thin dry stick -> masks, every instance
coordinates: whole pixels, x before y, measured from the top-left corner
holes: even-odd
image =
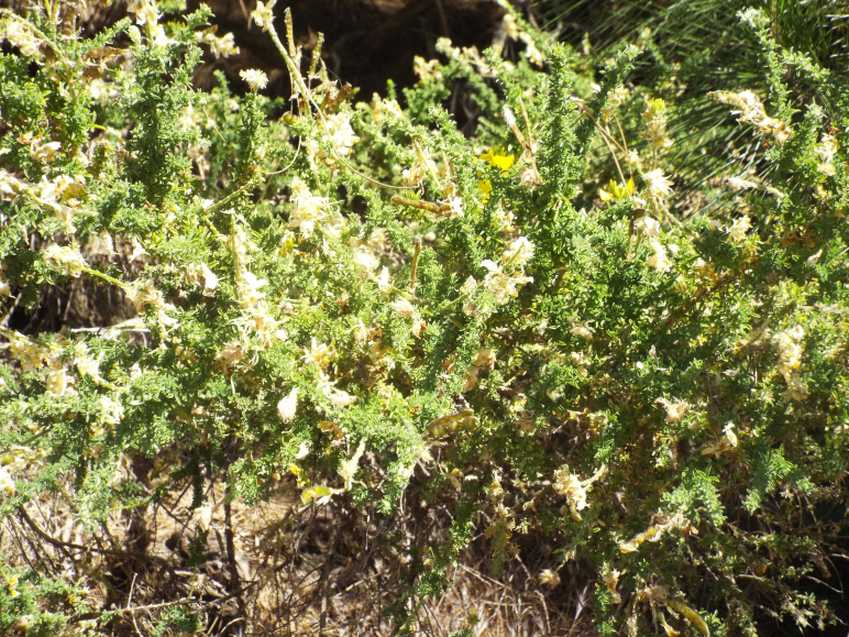
[[[127,556],[126,552],[95,549],[89,546],[85,546],[56,539],[47,533],[31,518],[23,507],[19,507],[18,510],[20,516],[26,523],[38,536],[64,553],[68,559],[74,559],[68,549],[74,549],[87,552],[92,551],[104,554],[109,554],[123,556]]]
[[[128,595],[127,603],[125,608],[129,608],[132,602],[132,597],[137,577],[137,573],[134,573],[131,583],[130,589]],[[136,619],[135,613],[132,613],[131,616],[134,629],[138,637],[143,637],[138,625]]]

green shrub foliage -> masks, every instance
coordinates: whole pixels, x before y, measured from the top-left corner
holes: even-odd
[[[412,547],[411,598],[438,590],[443,571],[481,530],[496,574],[534,537],[557,546],[557,561],[539,574],[544,584],[556,584],[558,570],[576,561],[596,584],[591,611],[601,634],[753,634],[762,611],[806,625],[829,622],[832,613],[805,582],[824,577],[845,523],[849,382],[847,91],[818,61],[773,39],[768,16],[752,9],[738,16],[762,68],[756,86],[728,82],[701,95],[726,110],[724,125],[741,131],[706,162],[723,169],[697,185],[689,178],[701,150],[690,131],[666,127],[678,107],[675,90],[641,87],[632,69],[652,48],[645,38],[612,50],[605,65],[555,42],[509,13],[494,47],[484,53],[440,41],[438,60],[416,60],[417,85],[359,102],[329,78],[321,61],[275,33],[270,7],[260,2],[253,21],[275,43],[295,91],[289,102],[264,98],[265,74],[244,70],[243,85],[230,87],[222,75],[208,93],[193,88],[193,73],[204,53],[227,54],[233,43],[208,28],[209,10],[161,15],[153,0],[130,2],[131,17],[86,40],[72,32],[55,3],[27,16],[3,12],[0,31],[11,48],[0,56],[0,418],[0,515],[11,515],[29,500],[65,487],[92,534],[109,515],[154,501],[171,480],[192,479],[200,506],[203,480],[226,481],[230,497],[257,502],[283,481],[297,485],[303,507],[350,506],[390,519],[407,496],[451,512],[455,522],[442,543]],[[67,599],[86,577],[55,582],[0,562],[0,633],[25,620],[40,635],[87,615]],[[475,109],[474,132],[462,135],[445,105],[459,85]],[[86,320],[70,321],[74,296],[100,300]]]

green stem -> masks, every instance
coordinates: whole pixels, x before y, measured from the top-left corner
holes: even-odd
[[[291,80],[296,86],[298,90],[304,97],[308,103],[313,105],[320,116],[324,117],[320,107],[312,98],[310,91],[303,79],[303,77],[294,60],[281,41],[273,25],[269,25],[267,31],[271,38],[274,44],[284,61],[289,72]]]
[[[125,291],[127,288],[127,284],[112,276],[88,266],[82,266],[82,272],[111,284]]]

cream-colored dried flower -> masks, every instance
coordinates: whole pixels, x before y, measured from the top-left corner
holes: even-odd
[[[421,337],[427,327],[427,323],[420,315],[416,314],[412,320],[411,329],[411,333],[417,338]]]
[[[539,583],[544,587],[552,589],[557,587],[561,581],[559,575],[551,569],[545,569],[539,573],[538,578]]]
[[[4,39],[8,41],[11,46],[18,48],[23,56],[28,58],[37,59],[41,57],[40,48],[40,42],[32,30],[23,21],[16,19],[10,19],[0,24],[0,39]]]
[[[24,187],[23,182],[16,177],[11,173],[3,169],[0,169],[0,201],[8,201],[14,198]]]
[[[238,285],[239,299],[243,308],[247,310],[252,310],[257,308],[265,299],[265,294],[261,289],[267,285],[267,280],[263,278],[259,278],[250,271],[244,270],[240,275]]]
[[[0,465],[0,495],[10,498],[16,494],[16,487],[15,482],[8,470],[4,467]]]
[[[803,349],[801,344],[805,335],[804,330],[799,324],[775,335],[774,340],[779,352],[779,369],[784,373],[794,372],[800,368]]]
[[[440,61],[435,59],[427,60],[421,56],[415,55],[413,61],[413,71],[417,78],[423,82],[441,79],[442,75],[440,70],[441,66]]]
[[[401,316],[412,321],[411,331],[415,337],[420,337],[426,327],[426,323],[421,317],[416,307],[408,300],[402,298],[394,300],[390,307]]]
[[[507,248],[504,253],[502,258],[502,262],[518,268],[524,267],[531,259],[534,253],[534,244],[524,236],[520,236],[513,241]]]
[[[661,169],[654,169],[643,174],[643,178],[648,188],[649,193],[653,198],[662,199],[668,197],[672,192],[672,182],[665,175]]]
[[[45,383],[47,391],[51,394],[60,397],[74,392],[72,388],[74,380],[67,372],[64,366],[60,365],[49,369]]]
[[[343,480],[345,490],[351,490],[354,478],[358,470],[360,460],[365,450],[365,439],[361,439],[357,448],[351,458],[340,462],[337,472]]]
[[[289,423],[293,420],[296,414],[298,402],[298,387],[293,387],[287,395],[280,399],[280,400],[277,404],[277,412],[282,422]]]
[[[808,396],[808,391],[799,374],[803,352],[804,329],[799,324],[775,335],[774,341],[779,353],[778,370],[787,385],[787,397],[793,400],[801,400]]]
[[[385,265],[374,279],[377,285],[379,290],[383,291],[387,291],[390,287],[391,283],[390,274],[388,269]]]
[[[672,400],[665,398],[658,398],[655,402],[663,407],[666,413],[666,422],[672,424],[680,422],[686,414],[690,407],[688,402],[680,399]]]
[[[544,57],[542,53],[536,45],[536,44],[529,34],[525,33],[520,34],[520,39],[524,42],[526,49],[525,47],[524,55],[529,62],[533,65],[541,68],[544,64]]]
[[[392,302],[391,308],[400,315],[405,318],[412,318],[416,313],[416,308],[408,299],[400,298]]]
[[[507,126],[512,129],[517,126],[516,118],[511,108],[507,105],[505,105],[502,110],[502,116]]]
[[[735,427],[733,422],[728,422],[723,429],[723,434],[728,443],[732,448],[736,448],[738,445],[738,438],[735,431]]]
[[[650,216],[645,215],[635,220],[635,228],[645,236],[649,238],[657,238],[660,233],[660,225],[659,221]]]
[[[104,381],[100,374],[99,364],[99,360],[92,357],[87,347],[84,343],[78,343],[75,347],[73,362],[80,375],[91,378],[96,382]]]
[[[568,466],[565,465],[555,471],[554,476],[553,488],[556,493],[566,498],[572,517],[577,520],[581,519],[580,512],[587,507],[587,490],[584,483],[577,474],[572,473]]]
[[[758,186],[757,182],[745,176],[739,175],[741,176],[732,176],[725,178],[725,183],[734,191],[740,191],[752,189],[756,189]]]
[[[144,26],[158,23],[159,15],[155,3],[151,0],[129,0],[127,4],[127,12],[136,16],[136,24]]]
[[[119,424],[124,415],[124,408],[121,402],[107,395],[104,395],[99,398],[98,404],[100,411],[100,418],[105,422],[114,425]]]
[[[477,289],[478,284],[474,277],[469,276],[460,287],[460,294],[464,296],[470,296],[474,294]]]
[[[338,155],[344,157],[350,154],[353,146],[359,139],[355,134],[350,122],[350,115],[346,112],[339,112],[325,118],[324,123],[324,129],[325,133],[330,140],[331,144]]]
[[[319,390],[332,405],[338,408],[344,408],[354,403],[356,398],[347,392],[336,387],[336,383],[329,378],[323,371],[319,374],[318,386]]]
[[[104,230],[99,233],[91,235],[85,247],[86,253],[91,256],[103,256],[110,258],[115,255],[114,240],[108,231]]]
[[[57,141],[51,141],[42,143],[35,141],[30,145],[30,155],[35,161],[44,162],[50,162],[57,158],[58,154],[61,149],[61,142]],[[72,180],[72,178],[63,175],[59,177],[68,180]]]
[[[826,133],[821,137],[819,145],[814,149],[820,161],[818,165],[818,170],[824,175],[830,177],[836,175],[836,170],[833,161],[837,153],[838,145],[836,138],[830,134]]]
[[[61,267],[65,274],[77,278],[87,268],[87,264],[77,248],[66,246],[60,246],[56,244],[52,244],[43,250],[44,257],[48,260]]]
[[[332,362],[333,356],[333,350],[327,345],[319,341],[312,336],[309,347],[304,349],[303,359],[305,363],[314,365],[320,369],[325,369]]]
[[[289,216],[288,227],[297,229],[304,238],[309,238],[315,230],[317,222],[323,218],[330,201],[326,198],[312,194],[308,186],[299,178],[295,177],[291,183],[293,209]]]
[[[711,93],[713,97],[722,103],[732,106],[732,113],[737,116],[738,121],[755,126],[763,135],[771,136],[781,145],[792,136],[792,131],[785,122],[768,116],[761,100],[751,90],[745,90],[740,92],[718,91]]]
[[[474,389],[477,385],[480,375],[485,371],[492,370],[496,362],[496,354],[494,350],[487,348],[479,350],[464,380],[464,392]]]
[[[620,543],[619,548],[620,553],[625,554],[636,552],[644,542],[656,543],[667,533],[674,530],[681,530],[686,533],[693,533],[693,527],[689,520],[680,513],[677,513],[671,516],[663,514],[655,514],[654,518],[655,522],[650,527],[634,536],[631,540]]]
[[[354,250],[353,255],[353,259],[354,263],[368,272],[372,272],[379,267],[380,263],[379,259],[368,249],[361,247]]]
[[[651,238],[650,243],[653,252],[647,257],[646,261],[647,265],[660,273],[665,273],[671,271],[672,265],[668,257],[667,251],[657,238]]]
[[[748,232],[751,227],[751,218],[744,214],[740,217],[736,218],[728,228],[728,234],[730,239],[735,243],[740,243],[744,241]]]
[[[737,435],[735,431],[735,424],[730,420],[724,427],[722,431],[722,435],[719,439],[705,445],[701,450],[701,455],[718,457],[722,455],[730,452],[737,448],[739,443]]]
[[[257,92],[266,89],[268,82],[268,77],[264,72],[258,69],[242,69],[239,74],[241,78],[245,81],[253,92]]]
[[[607,465],[602,465],[588,480],[581,480],[579,476],[571,471],[567,464],[554,471],[554,481],[551,486],[557,494],[566,498],[571,516],[577,521],[581,520],[580,512],[588,506],[587,495],[593,484],[605,476],[607,472]]]
[[[499,264],[486,258],[481,264],[488,272],[485,276],[482,284],[485,290],[493,295],[496,304],[501,305],[508,303],[510,300],[518,296],[519,289],[527,283],[532,282],[534,278],[526,276],[521,273],[513,274],[509,274],[504,271]]]
[[[613,597],[614,601],[621,601],[621,597],[617,589],[622,572],[617,569],[608,569],[603,572],[602,579],[607,589]]]
[[[419,144],[414,144],[415,158],[409,168],[405,168],[401,173],[401,178],[404,184],[408,186],[418,186],[425,177],[436,175],[439,169],[432,157],[428,148]]]
[[[226,344],[216,357],[216,362],[224,369],[229,371],[233,369],[238,363],[244,359],[247,353],[245,348],[240,341],[232,341]]]
[[[208,46],[211,53],[215,59],[224,58],[239,54],[240,50],[236,45],[233,33],[227,33],[222,36],[217,36],[212,32],[209,31],[202,34],[198,34],[197,39]]]
[[[268,31],[273,29],[273,21],[274,17],[273,12],[277,0],[271,0],[268,2],[258,1],[254,10],[251,14],[251,18],[257,25],[261,29]]]
[[[22,372],[30,372],[39,369],[47,363],[49,356],[47,350],[19,333],[14,332],[9,335],[9,350],[11,355],[21,366]]]
[[[594,334],[592,330],[585,325],[581,324],[575,324],[570,330],[570,334],[578,338],[588,341],[592,341]]]
[[[463,217],[464,213],[464,209],[462,197],[455,196],[450,199],[448,203],[450,211],[450,215],[455,218]]]
[[[200,264],[200,268],[203,279],[204,296],[213,296],[219,284],[219,280],[217,276],[207,265],[202,263]]]

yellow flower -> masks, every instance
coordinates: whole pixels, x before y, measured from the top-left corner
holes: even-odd
[[[307,505],[313,502],[319,505],[327,504],[338,490],[329,487],[325,485],[316,485],[302,490],[301,497],[302,504]]]
[[[478,187],[481,193],[481,198],[484,204],[489,201],[493,189],[491,181],[488,179],[483,179],[478,182]]]
[[[504,172],[508,171],[515,163],[515,156],[511,154],[501,154],[495,150],[489,149],[480,155],[480,159],[484,160],[493,166]]]
[[[647,100],[646,107],[646,114],[650,116],[663,113],[666,109],[666,105],[665,101],[661,98],[652,98]]]
[[[632,196],[636,190],[634,179],[630,177],[625,183],[621,184],[611,179],[606,189],[604,188],[599,191],[599,197],[603,202],[624,200]]]
[[[10,598],[14,598],[19,597],[20,593],[17,588],[19,581],[19,579],[17,575],[12,574],[4,576],[6,587],[7,592]]]

